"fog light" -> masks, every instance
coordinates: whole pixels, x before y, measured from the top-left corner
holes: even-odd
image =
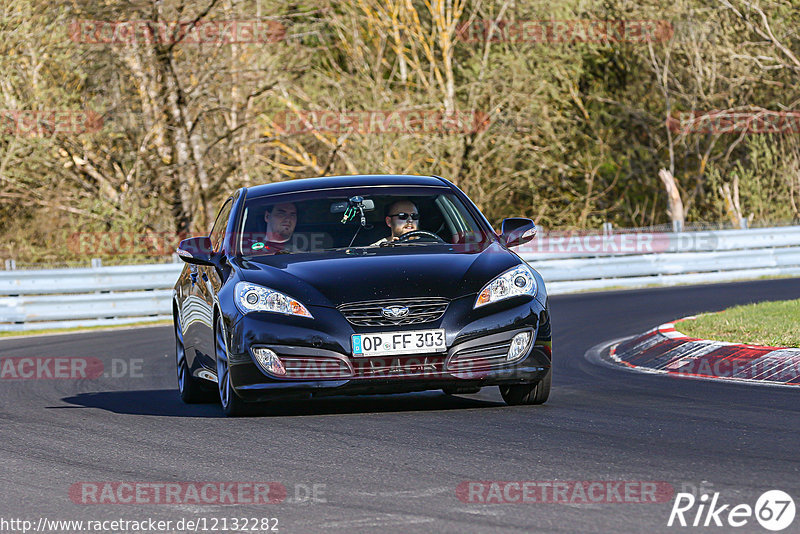
[[[277,355],[272,350],[265,348],[254,348],[253,352],[258,363],[263,370],[272,375],[282,376],[286,374],[286,371]]]
[[[514,336],[507,354],[507,360],[508,362],[520,359],[526,352],[528,348],[531,337],[530,332],[523,332]]]

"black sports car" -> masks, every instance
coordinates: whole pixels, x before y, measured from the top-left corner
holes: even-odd
[[[551,328],[545,287],[541,276],[508,248],[532,240],[536,227],[531,219],[505,218],[499,238],[475,205],[454,184],[437,176],[325,176],[239,189],[225,201],[208,236],[182,240],[178,252],[186,264],[175,286],[173,307],[179,392],[186,403],[206,401],[217,393],[227,416],[248,413],[254,404],[275,399],[329,395],[407,392],[440,389],[451,394],[477,392],[481,387],[497,385],[507,404],[542,404],[548,399],[551,383]]]

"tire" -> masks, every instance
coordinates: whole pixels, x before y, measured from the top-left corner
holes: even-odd
[[[204,389],[199,380],[191,376],[186,359],[185,348],[182,332],[179,320],[176,315],[174,322],[174,326],[176,345],[176,360],[177,378],[179,394],[182,401],[187,404],[192,404],[209,402],[213,397],[208,390]]]
[[[552,369],[547,372],[544,378],[537,383],[531,384],[503,385],[499,386],[500,392],[503,399],[508,405],[536,405],[545,403],[548,399],[550,393],[552,376]]]
[[[224,326],[221,317],[218,317],[216,323],[214,331],[214,343],[216,362],[219,398],[224,414],[229,417],[235,417],[249,415],[253,412],[252,407],[246,403],[236,394],[231,383],[229,370],[227,345],[225,339]]]

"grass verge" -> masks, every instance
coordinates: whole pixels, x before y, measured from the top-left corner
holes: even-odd
[[[682,322],[677,325],[677,329],[688,336],[703,339],[768,346],[785,347],[800,347],[800,332],[797,327],[798,319],[800,315],[800,299],[794,300],[758,303],[733,307],[718,313],[700,315],[696,319]]]
[[[0,332],[0,338],[18,337],[49,334],[59,334],[83,332],[110,330],[143,327],[169,325],[173,324],[171,320],[160,320],[158,321],[147,321],[117,325],[106,325],[83,327],[77,327],[57,329],[48,329],[24,331],[12,331]]]

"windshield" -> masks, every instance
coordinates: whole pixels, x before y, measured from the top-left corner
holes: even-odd
[[[237,248],[242,255],[287,254],[315,253],[357,247],[454,246],[483,244],[489,239],[480,225],[460,199],[447,189],[420,189],[355,188],[251,198],[246,200],[242,217],[241,232],[237,237]]]

